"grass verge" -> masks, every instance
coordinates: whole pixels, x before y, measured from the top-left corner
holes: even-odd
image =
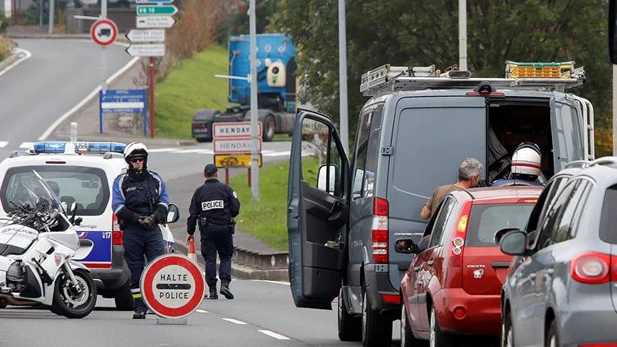
[[[248,184],[248,175],[244,174],[230,178],[229,184],[238,194],[241,204],[241,212],[237,219],[237,228],[254,236],[277,250],[288,251],[287,220],[287,212],[288,175],[289,161],[286,161],[262,166],[259,174],[260,200],[257,204],[252,202],[252,191]],[[316,180],[316,173],[305,171],[304,176],[310,183]],[[303,168],[317,165],[307,163],[307,161],[317,161],[317,159],[308,158],[303,161]]]
[[[214,77],[214,74],[227,74],[228,68],[227,50],[221,46],[213,45],[205,50],[196,54],[192,58],[181,61],[180,66],[176,68],[168,75],[164,81],[157,83],[155,90],[156,116],[156,128],[157,136],[162,137],[182,139],[191,139],[191,120],[196,111],[200,109],[218,109],[223,110],[228,105],[227,98],[228,83],[226,79]]]

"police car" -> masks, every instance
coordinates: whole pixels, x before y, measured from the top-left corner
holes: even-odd
[[[0,163],[0,215],[4,215],[16,209],[8,201],[19,199],[21,179],[32,174],[33,168],[43,177],[63,203],[68,207],[75,206],[75,218],[82,221],[76,227],[80,238],[91,240],[95,247],[84,259],[75,259],[91,269],[99,294],[106,298],[114,298],[116,307],[121,310],[131,310],[133,305],[132,295],[130,289],[130,271],[123,257],[123,237],[115,215],[112,210],[111,197],[114,179],[128,168],[123,156],[125,144],[113,142],[79,142],[45,141],[34,144],[32,149],[26,152],[14,152]],[[167,225],[160,225],[166,245],[165,249],[166,253],[175,253],[175,242],[171,231]],[[170,203],[168,223],[172,223],[178,220],[178,210],[176,205]]]

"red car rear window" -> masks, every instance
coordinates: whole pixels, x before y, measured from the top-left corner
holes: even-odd
[[[494,241],[494,236],[496,232],[504,228],[516,228],[523,229],[526,225],[530,214],[535,204],[523,203],[515,204],[473,204],[471,211],[469,225],[465,242],[465,246],[497,246]]]

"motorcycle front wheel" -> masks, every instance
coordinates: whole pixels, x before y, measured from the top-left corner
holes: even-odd
[[[76,269],[73,273],[80,291],[78,291],[66,274],[61,273],[56,281],[53,302],[51,307],[51,311],[57,314],[70,318],[83,318],[90,314],[96,305],[97,294],[96,287],[90,273],[81,269]]]

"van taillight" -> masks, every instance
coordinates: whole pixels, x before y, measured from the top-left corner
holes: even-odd
[[[122,239],[123,237],[123,231],[120,229],[117,217],[114,213],[112,219],[112,245],[122,245],[123,243]]]
[[[463,206],[456,227],[456,229],[452,237],[450,247],[451,253],[448,258],[449,266],[456,267],[462,266],[463,250],[465,242],[467,229],[469,222],[469,216],[471,211],[472,201],[467,201]]]
[[[587,284],[601,284],[609,282],[611,279],[615,280],[616,270],[613,265],[612,274],[610,270],[612,257],[606,254],[590,252],[580,254],[573,258],[570,264],[570,274],[573,279],[579,282]]]
[[[374,198],[373,205],[372,241],[372,249],[373,263],[378,264],[387,264],[389,260],[388,251],[388,235],[389,231],[388,226],[388,201],[380,198]]]

